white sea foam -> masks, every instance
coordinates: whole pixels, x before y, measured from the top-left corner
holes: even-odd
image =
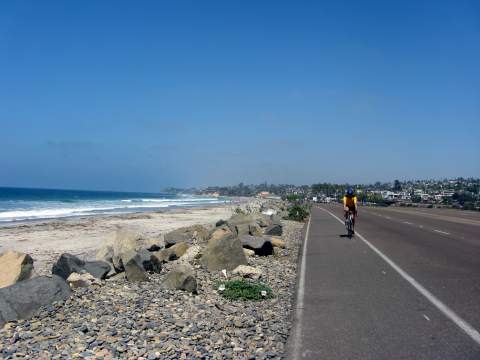
[[[140,199],[124,199],[120,201],[125,202],[156,202],[160,203],[167,202],[186,202],[184,201],[193,202],[198,202],[217,201],[215,202],[221,201],[217,198],[192,198],[172,199],[166,199],[146,198],[142,198]]]
[[[55,206],[51,204],[47,207],[45,203],[40,206],[28,209],[15,209],[4,211],[0,211],[0,222],[22,221],[23,220],[43,219],[60,218],[78,216],[84,216],[98,214],[106,214],[141,211],[143,209],[166,208],[174,206],[196,206],[206,204],[213,204],[222,202],[224,201],[214,198],[184,198],[180,199],[126,199],[119,201],[80,202],[77,207],[69,207]]]

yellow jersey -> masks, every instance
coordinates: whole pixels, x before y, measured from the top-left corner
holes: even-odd
[[[356,207],[357,203],[357,196],[349,197],[345,195],[343,198],[343,202],[344,206],[351,208],[352,208]]]

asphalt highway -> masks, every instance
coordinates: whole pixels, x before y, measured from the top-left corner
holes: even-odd
[[[350,239],[345,236],[345,228],[341,221],[343,209],[339,206],[322,204],[314,207],[304,243],[299,276],[297,306],[293,331],[289,344],[288,358],[295,359],[480,359],[480,213],[432,209],[388,208],[360,207],[355,236]]]

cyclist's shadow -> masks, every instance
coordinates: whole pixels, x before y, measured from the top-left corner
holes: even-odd
[[[342,234],[338,236],[341,238],[345,238],[352,239],[353,237],[354,236],[350,236],[347,234]]]

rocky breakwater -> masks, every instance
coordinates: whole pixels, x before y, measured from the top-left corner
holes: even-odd
[[[153,239],[147,239],[126,229],[121,229],[107,239],[99,251],[95,260],[83,261],[66,254],[62,255],[54,266],[53,271],[63,276],[52,275],[48,281],[58,283],[58,289],[53,292],[61,298],[40,305],[36,310],[21,318],[7,319],[0,333],[0,357],[7,358],[21,357],[59,359],[79,358],[96,359],[136,358],[141,359],[255,359],[281,358],[289,331],[295,287],[297,260],[303,223],[281,220],[274,216],[253,213],[236,215],[209,227],[193,227],[174,230],[175,234],[159,234]],[[224,283],[238,280],[269,287],[272,295],[255,301],[226,298],[223,293]],[[41,283],[38,277],[17,282],[25,287],[30,286],[29,282]],[[265,234],[275,224],[275,236]]]

